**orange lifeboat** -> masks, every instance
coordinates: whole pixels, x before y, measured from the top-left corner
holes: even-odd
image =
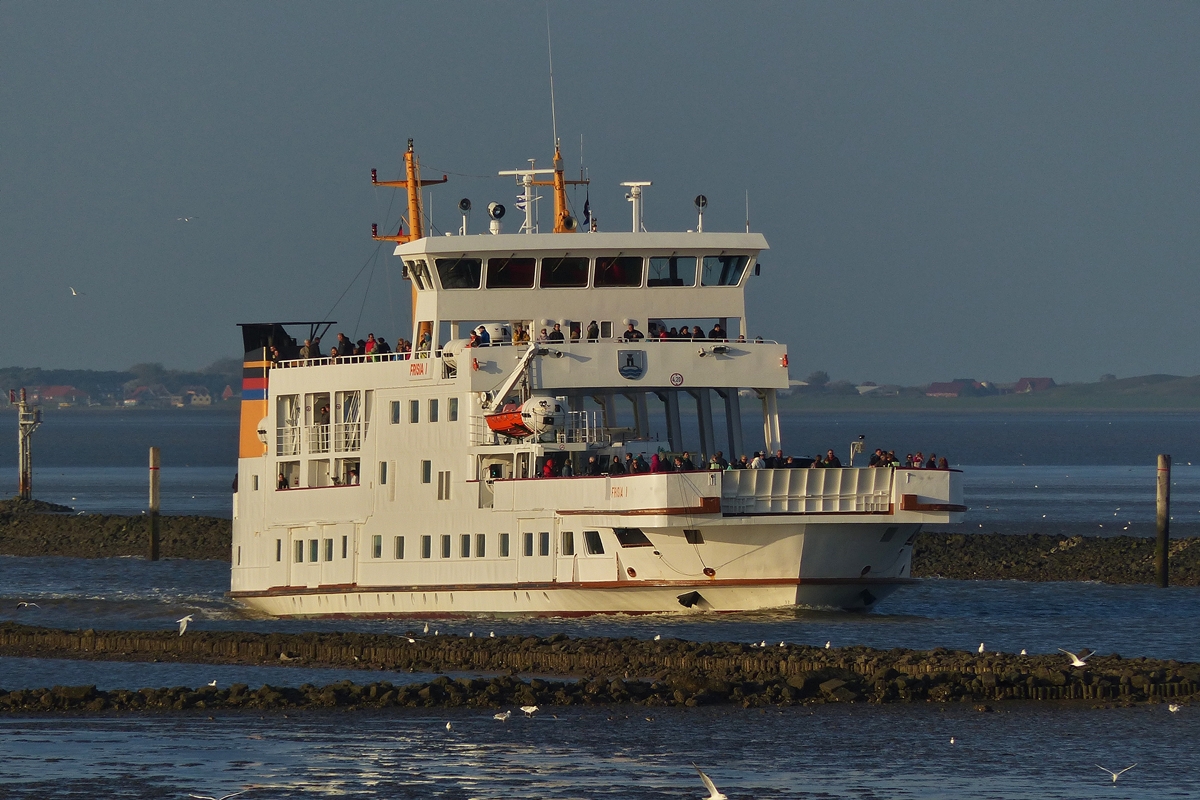
[[[514,438],[524,438],[532,435],[532,431],[525,425],[522,416],[522,406],[518,404],[505,404],[500,412],[485,416],[489,429],[499,434]]]

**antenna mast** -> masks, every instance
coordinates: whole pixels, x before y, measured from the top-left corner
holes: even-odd
[[[424,180],[420,179],[420,167],[413,145],[413,139],[409,138],[405,155],[406,179],[398,181],[377,181],[377,170],[371,169],[372,185],[377,186],[403,188],[407,191],[410,233],[404,235],[402,227],[395,236],[378,236],[377,225],[372,224],[372,238],[378,241],[391,241],[402,243],[424,238],[421,195],[420,187],[448,182],[448,176],[444,174],[441,179]]]
[[[549,79],[551,99],[552,127],[553,144],[557,152],[559,145],[559,140],[557,136],[556,116],[553,71],[550,25],[549,2],[547,0],[546,9],[547,42],[548,50],[549,74]]]

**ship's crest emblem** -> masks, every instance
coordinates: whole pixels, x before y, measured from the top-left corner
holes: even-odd
[[[646,373],[646,352],[642,350],[617,350],[618,371],[622,377],[632,380],[640,379]]]

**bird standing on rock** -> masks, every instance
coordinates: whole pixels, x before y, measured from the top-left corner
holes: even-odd
[[[511,717],[511,710],[507,710],[502,713],[498,713],[493,715],[493,719],[500,721],[505,722]]]

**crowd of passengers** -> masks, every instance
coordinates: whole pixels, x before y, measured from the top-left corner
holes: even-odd
[[[843,464],[831,448],[824,455],[818,454],[813,458],[785,455],[781,449],[772,454],[765,451],[756,451],[753,455],[727,460],[721,450],[707,458],[702,454],[694,461],[688,451],[673,456],[664,452],[655,452],[647,460],[645,452],[637,454],[627,453],[623,458],[617,454],[611,457],[591,455],[578,473],[567,454],[548,457],[541,467],[540,477],[572,477],[576,474],[590,476],[651,473],[756,469],[807,469],[840,468]],[[900,467],[912,469],[949,469],[947,461],[931,453],[926,463],[922,453],[909,454],[904,462],[897,460],[893,452],[877,449],[870,459],[869,467]]]
[[[282,347],[273,345],[269,348],[269,360],[274,363],[284,360],[329,358],[332,364],[343,358],[359,356],[380,356],[395,352],[400,360],[407,360],[415,352],[418,358],[427,356],[431,346],[429,332],[422,332],[416,346],[411,340],[399,338],[393,351],[385,338],[369,333],[366,339],[353,340],[339,332],[335,343],[325,353],[320,337],[304,340],[303,346],[297,346],[294,340]],[[744,334],[731,341],[718,321],[706,334],[700,326],[667,327],[650,323],[650,338],[660,340],[698,340],[748,342]],[[562,342],[568,340],[559,323],[555,323],[551,328],[542,327],[536,339],[538,343]],[[493,344],[491,335],[484,324],[470,331],[467,347],[483,347]],[[531,342],[530,329],[520,322],[513,324],[511,343],[517,345]],[[646,340],[647,336],[632,323],[628,323],[626,331],[618,338],[628,341]],[[601,337],[599,323],[593,319],[582,334],[587,341],[599,341]],[[576,329],[571,335],[571,341],[578,341],[581,333]],[[754,341],[761,344],[763,337],[756,337]]]

